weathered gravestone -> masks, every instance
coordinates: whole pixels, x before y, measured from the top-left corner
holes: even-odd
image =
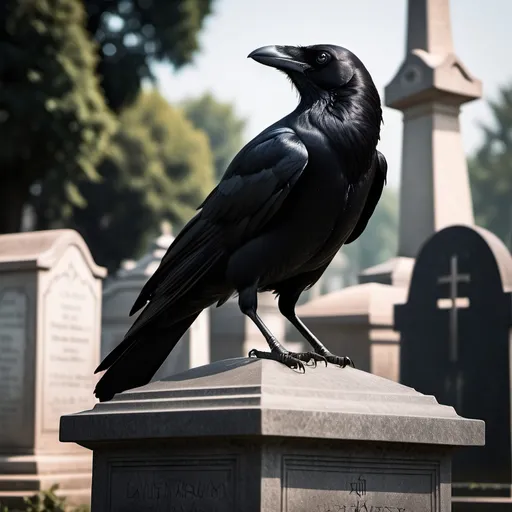
[[[485,501],[510,501],[511,480],[511,452],[510,337],[512,322],[512,257],[501,241],[488,231],[478,228],[455,226],[440,231],[425,243],[416,261],[407,303],[396,307],[395,328],[401,332],[401,382],[423,393],[432,394],[443,404],[454,406],[459,414],[485,420],[487,434],[485,447],[472,450],[462,450],[455,455],[453,464],[454,486],[454,510],[487,510],[484,506]],[[475,502],[474,509],[466,502]]]
[[[93,373],[99,359],[99,347],[101,304],[101,278],[105,276],[105,270],[95,264],[85,243],[77,232],[69,230],[56,230],[0,236],[0,503],[12,502],[57,483],[73,502],[88,502],[90,498],[91,456],[85,450],[59,443],[58,436],[60,416],[81,409],[90,407],[95,403],[92,393],[95,382]]]
[[[127,268],[120,270],[115,278],[111,279],[104,287],[103,298],[101,357],[103,358],[109,353],[120,343],[140,312],[130,318],[129,312],[144,285],[157,268],[161,260],[174,239],[169,224],[163,222],[161,235],[151,243],[149,251]],[[210,339],[209,310],[205,309],[199,316],[159,368],[152,380],[157,380],[163,377],[200,365],[207,364],[210,360]]]
[[[239,358],[212,363],[118,395],[111,401],[98,404],[91,410],[63,417],[61,421],[61,441],[78,442],[94,451],[92,506],[93,512],[285,512],[450,512],[450,460],[452,446],[483,444],[484,422],[465,419],[457,415],[453,408],[439,405],[433,397],[425,396],[397,383],[351,368],[324,367],[308,368],[304,375],[273,361]]]

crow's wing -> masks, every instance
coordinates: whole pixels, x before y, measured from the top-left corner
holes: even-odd
[[[231,163],[221,181],[200,206],[202,218],[226,228],[231,235],[241,233],[244,239],[250,238],[263,228],[281,206],[308,163],[307,149],[291,128],[278,128],[261,134],[241,150]]]
[[[204,276],[222,256],[229,245],[236,246],[256,235],[280,207],[306,166],[308,159],[307,150],[294,131],[288,128],[278,128],[261,134],[243,148],[234,159],[220,182],[199,207],[200,211],[183,229],[169,248],[156,271],[144,286],[130,313],[132,315],[150,300],[160,298],[161,305],[154,304],[155,314],[168,307]]]
[[[369,192],[365,205],[357,224],[344,244],[349,244],[357,239],[364,231],[376,207],[381,196],[382,192],[387,176],[387,163],[385,157],[377,150],[375,162],[376,168],[372,185]]]

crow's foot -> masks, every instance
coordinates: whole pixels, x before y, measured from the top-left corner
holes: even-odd
[[[252,349],[247,356],[252,357],[273,360],[279,362],[287,366],[292,369],[300,371],[301,373],[305,373],[304,363],[293,354],[287,352],[285,353],[275,351],[269,352],[260,351],[255,349]]]
[[[301,361],[305,362],[307,366],[317,367],[317,362],[324,362],[327,368],[327,358],[322,355],[314,352],[310,352],[296,353],[290,352],[290,356],[300,360]]]
[[[323,354],[323,356],[326,360],[328,362],[332,364],[340,366],[341,368],[345,368],[346,366],[350,366],[354,368],[355,368],[355,366],[353,362],[349,357],[343,356],[337,356],[329,352],[327,352]]]

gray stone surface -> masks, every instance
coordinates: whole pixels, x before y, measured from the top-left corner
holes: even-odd
[[[95,384],[94,369],[98,363],[101,307],[101,280],[105,275],[105,270],[95,264],[84,241],[77,232],[69,230],[46,231],[4,235],[0,236],[0,501],[4,503],[18,500],[54,483],[59,483],[72,502],[88,502],[90,497],[91,455],[77,446],[65,445],[59,442],[58,435],[60,416],[81,409],[92,407],[95,403],[92,391]]]
[[[484,423],[459,417],[453,408],[439,405],[435,399],[396,383],[355,369],[320,366],[301,375],[273,361],[237,358],[200,367],[116,396],[112,401],[98,404],[91,410],[63,417],[61,421],[61,440],[80,444],[94,450],[93,512],[114,511],[216,511],[273,512],[277,510],[295,512],[376,510],[392,512],[450,511],[450,457],[452,446],[482,445],[484,441]]]

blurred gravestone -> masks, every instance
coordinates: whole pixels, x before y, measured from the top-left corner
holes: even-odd
[[[90,497],[91,457],[87,452],[60,443],[58,437],[59,424],[61,415],[94,406],[93,388],[96,380],[93,373],[98,363],[101,314],[101,280],[107,272],[95,264],[84,241],[77,232],[69,230],[54,230],[0,236],[0,503],[17,502],[24,496],[58,483],[63,491],[72,501],[88,503]]]
[[[395,328],[401,332],[401,382],[416,389],[422,393],[434,395],[440,403],[453,406],[460,415],[484,420],[486,424],[486,447],[459,451],[453,461],[453,478],[454,510],[496,510],[483,505],[488,497],[510,498],[512,478],[511,457],[511,432],[510,355],[509,350],[512,304],[512,257],[502,242],[490,232],[479,228],[457,226],[444,229],[431,237],[422,248],[415,265],[407,303],[395,308]]]
[[[105,285],[103,295],[102,336],[101,355],[102,359],[123,340],[124,336],[137,316],[130,317],[128,314],[145,283],[158,267],[162,258],[174,239],[169,222],[163,222],[162,227],[162,233],[151,245],[147,253],[142,256],[138,261],[130,262],[118,272],[117,276]],[[151,380],[155,381],[173,374],[210,362],[209,327],[209,310],[204,310],[181,339]]]

